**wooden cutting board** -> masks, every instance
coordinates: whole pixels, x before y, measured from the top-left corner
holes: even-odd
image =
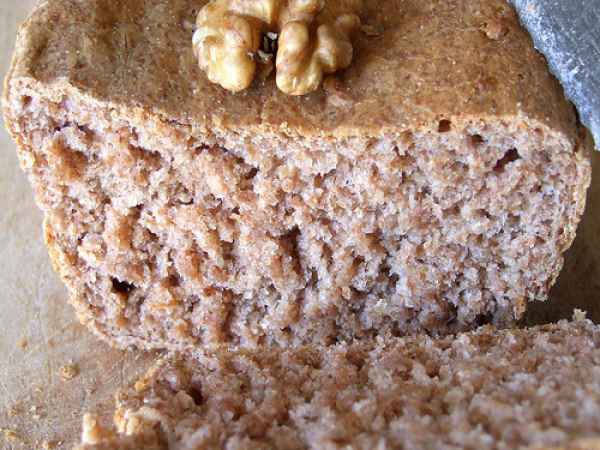
[[[98,341],[78,324],[70,307],[66,302],[66,291],[51,269],[41,236],[41,215],[34,205],[30,189],[18,166],[13,145],[0,123],[0,449],[22,449],[71,448],[79,434],[81,415],[87,411],[111,412],[113,392],[145,370],[151,362],[153,355],[117,351]],[[595,183],[591,191],[591,200],[575,244],[568,256],[566,265],[549,303],[533,305],[527,319],[529,323],[546,322],[571,315],[574,307],[585,308],[596,321],[600,321],[600,306],[596,300],[600,289],[600,183]],[[33,6],[36,0],[0,0],[0,75],[4,77],[12,50],[17,25]],[[596,175],[600,169],[600,157],[595,157]]]

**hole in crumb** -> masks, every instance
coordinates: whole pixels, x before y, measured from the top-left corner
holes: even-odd
[[[459,216],[460,216],[461,212],[460,206],[459,205],[455,205],[451,207],[444,210],[444,217]]]
[[[447,312],[446,325],[450,327],[451,327],[457,324],[458,320],[458,307],[452,303],[447,304]],[[460,295],[464,295],[463,294],[464,291],[461,291]]]
[[[89,136],[93,134],[93,131],[87,125],[77,123],[79,124],[76,124],[77,129],[83,133],[87,136]]]
[[[192,151],[197,155],[199,155],[208,150],[209,150],[210,147],[208,145],[204,144],[197,144],[192,147]]]
[[[32,97],[28,96],[24,96],[21,98],[22,106],[23,108],[27,107],[31,102],[32,101]]]
[[[448,119],[444,119],[439,121],[438,130],[438,132],[442,133],[449,132],[451,129],[451,121],[447,120]]]
[[[221,276],[221,270],[222,269],[221,264],[230,265],[233,261],[235,256],[234,253],[234,243],[223,240],[219,240],[219,242],[221,253],[221,257],[222,259],[218,264],[221,269],[217,268],[211,270],[212,276]],[[207,256],[209,254],[204,254]]]
[[[300,230],[298,226],[294,226],[293,228],[283,235],[281,239],[281,243],[286,253],[291,256],[294,271],[298,274],[302,274],[302,268],[300,263],[301,259],[300,254],[300,245],[299,240],[301,236]]]
[[[183,205],[189,205],[194,203],[194,200],[193,195],[187,188],[182,185],[179,185],[177,189],[176,197],[179,203]]]
[[[168,287],[179,287],[181,284],[181,277],[177,274],[171,274],[173,275],[169,275],[167,279],[167,283]]]
[[[478,134],[474,134],[476,135],[471,135],[468,137],[468,141],[470,146],[475,148],[478,147],[484,143],[484,140],[482,136]]]
[[[482,326],[488,324],[492,322],[493,318],[492,314],[488,313],[486,314],[478,314],[475,318],[474,322],[476,327]]]
[[[391,329],[391,333],[393,337],[403,337],[405,333],[402,331],[400,323],[398,321],[394,321]]]
[[[479,215],[488,219],[492,218],[491,217],[490,213],[485,209],[481,208],[482,209],[478,209],[477,211]]]
[[[196,405],[199,406],[203,403],[203,396],[200,387],[196,386],[197,385],[193,385],[188,389],[187,393],[193,400]]]
[[[135,287],[134,285],[125,281],[118,280],[117,278],[111,278],[113,289],[116,293],[129,294]]]
[[[245,176],[246,181],[247,180],[250,180],[254,178],[257,174],[258,173],[258,169],[254,167],[252,167]]]
[[[500,160],[498,160],[493,170],[497,172],[502,172],[506,165],[521,158],[517,150],[513,148],[513,149],[508,150]]]
[[[324,176],[320,174],[319,174],[315,176],[313,180],[314,186],[316,188],[321,188],[324,180]]]

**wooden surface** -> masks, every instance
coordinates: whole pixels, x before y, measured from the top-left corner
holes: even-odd
[[[44,441],[51,443],[50,448],[70,448],[79,433],[81,415],[86,411],[109,411],[112,406],[112,394],[120,386],[148,367],[151,356],[116,351],[97,341],[79,325],[65,300],[66,292],[51,269],[41,237],[41,215],[34,205],[29,187],[18,167],[13,145],[0,123],[0,389],[0,449],[42,449]],[[575,245],[568,257],[566,267],[549,303],[534,305],[528,317],[528,322],[545,322],[572,315],[573,307],[587,309],[596,321],[600,321],[600,306],[596,300],[600,284],[600,231],[596,217],[600,217],[600,183],[594,185],[592,196],[596,201],[590,203]],[[35,0],[0,0],[0,75],[4,77],[12,48],[17,24],[31,8]],[[72,380],[64,380],[60,368],[73,363],[80,371]],[[594,164],[600,169],[600,162],[597,157]]]

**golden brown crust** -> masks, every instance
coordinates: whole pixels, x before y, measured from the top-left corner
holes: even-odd
[[[7,85],[28,81],[42,82],[55,95],[68,91],[132,109],[156,112],[165,118],[202,127],[230,128],[243,125],[287,133],[337,135],[372,134],[435,126],[441,118],[458,122],[472,118],[503,117],[510,120],[539,122],[563,133],[573,143],[576,138],[576,122],[572,107],[565,99],[558,83],[549,73],[542,57],[535,51],[527,34],[520,28],[514,10],[502,0],[462,0],[458,2],[407,0],[379,0],[370,2],[362,20],[383,32],[363,34],[357,39],[355,60],[350,68],[339,76],[346,101],[342,109],[325,89],[296,99],[277,91],[273,79],[257,84],[244,93],[232,94],[209,82],[197,66],[192,50],[190,26],[201,4],[191,0],[50,0],[41,4],[21,28]],[[490,22],[502,24],[503,33],[490,35],[486,27]]]

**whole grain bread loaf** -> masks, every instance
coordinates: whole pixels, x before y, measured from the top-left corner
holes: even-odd
[[[115,345],[178,349],[215,345],[296,345],[421,332],[440,334],[472,328],[482,323],[509,324],[522,315],[528,300],[544,300],[562,265],[562,255],[573,240],[590,179],[587,138],[563,93],[505,0],[374,0],[365,2],[364,31],[356,38],[352,66],[325,81],[322,89],[302,97],[285,96],[270,77],[235,95],[210,82],[198,67],[192,48],[193,23],[203,0],[44,0],[21,28],[3,97],[4,117],[45,218],[45,235],[55,268],[62,276],[81,321]]]
[[[183,358],[176,356],[163,360],[141,380],[118,394],[115,421],[118,433],[91,416],[86,416],[81,450],[137,448],[142,440],[157,449],[183,450],[202,449],[411,449],[512,449],[529,448],[600,449],[600,328],[586,319],[521,330],[497,330],[490,326],[452,337],[433,339],[425,336],[369,340],[326,347],[308,346],[292,349],[242,350]]]

